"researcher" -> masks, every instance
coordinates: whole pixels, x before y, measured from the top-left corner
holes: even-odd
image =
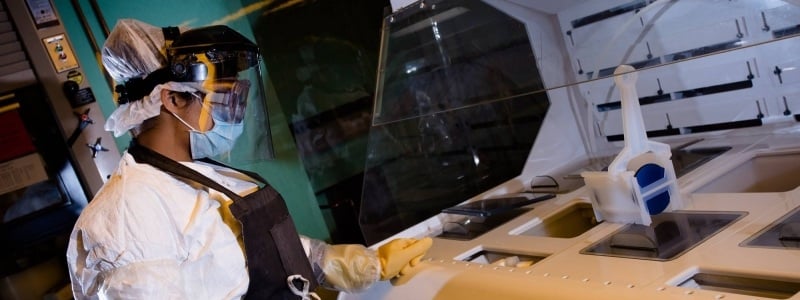
[[[130,18],[116,23],[102,49],[102,64],[115,81],[118,107],[109,117],[104,127],[118,136],[130,131],[133,137],[116,170],[81,214],[70,236],[67,259],[75,299],[314,299],[316,286],[347,292],[359,291],[379,280],[388,280],[407,272],[422,258],[431,245],[431,239],[397,238],[373,250],[358,244],[335,245],[298,235],[281,195],[257,174],[233,168],[227,164],[254,162],[268,157],[272,148],[259,64],[260,59],[257,45],[223,24],[187,30],[175,27],[160,28]]]

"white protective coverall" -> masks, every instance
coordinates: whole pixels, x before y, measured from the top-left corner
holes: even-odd
[[[137,163],[130,154],[124,153],[117,170],[81,214],[71,234],[66,255],[75,299],[239,299],[247,292],[249,280],[241,237],[241,225],[231,214],[229,206],[232,202],[227,196],[203,186],[178,179],[150,165]],[[393,277],[416,264],[430,245],[429,238],[420,243],[415,239],[395,239],[376,251],[357,244],[330,245],[322,241],[300,235],[301,242],[318,282],[326,288],[349,292],[362,290],[376,281]],[[255,192],[259,188],[250,177],[225,167],[199,162],[180,162],[242,196]]]
[[[125,152],[116,172],[80,216],[73,230],[67,254],[74,294],[77,299],[237,299],[246,293],[249,281],[243,250],[236,238],[240,236],[240,227],[226,207],[231,201],[221,193],[199,186],[193,186],[147,164],[140,164]],[[184,164],[239,194],[246,194],[256,190],[257,186],[240,173],[222,167],[195,162]]]

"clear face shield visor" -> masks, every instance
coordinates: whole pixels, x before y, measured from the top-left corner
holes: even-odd
[[[213,52],[200,53],[177,57],[172,66],[173,73],[183,74],[183,83],[191,86],[197,90],[194,95],[202,101],[202,107],[198,121],[200,128],[211,128],[203,132],[195,133],[192,139],[192,152],[202,153],[209,158],[231,164],[244,164],[274,158],[273,148],[265,95],[260,69],[260,62],[256,54],[241,51]]]
[[[240,80],[229,79],[225,80],[218,80],[212,85],[203,98],[205,104],[210,107],[213,119],[229,123],[240,123],[244,120],[251,84],[250,80],[244,79]]]

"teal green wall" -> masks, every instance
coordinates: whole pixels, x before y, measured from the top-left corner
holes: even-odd
[[[262,162],[242,167],[259,173],[269,181],[271,185],[277,189],[285,199],[299,232],[312,237],[329,240],[329,233],[305,171],[300,161],[295,144],[268,75],[265,74],[268,93],[267,106],[271,109],[269,114],[276,156],[275,160]],[[151,0],[128,1],[98,0],[101,12],[111,30],[117,20],[123,18],[134,18],[158,26],[187,26],[191,28],[208,25],[220,21],[255,41],[250,24],[245,15],[234,19],[225,17],[241,11],[241,1],[211,0],[179,0],[173,1]],[[74,9],[70,0],[53,0],[61,17],[68,34],[104,115],[108,116],[116,108],[109,84],[106,80],[87,34],[84,30],[76,11],[82,11],[90,25],[98,44],[102,45],[104,38],[98,18],[94,16],[89,1],[78,0],[81,9]],[[127,147],[130,137],[126,136],[117,139],[118,147],[122,150]]]

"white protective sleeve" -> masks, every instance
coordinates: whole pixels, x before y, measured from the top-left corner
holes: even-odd
[[[329,245],[323,241],[301,236],[301,241],[308,257],[318,283],[325,288],[346,292],[357,292],[367,288],[380,279],[381,265],[375,251],[358,244]]]
[[[133,263],[120,268],[117,268],[101,274],[104,279],[101,281],[97,296],[101,299],[186,299],[190,296],[185,294],[183,280],[181,273],[181,269],[177,262],[173,260],[163,260],[159,261],[149,261]]]

